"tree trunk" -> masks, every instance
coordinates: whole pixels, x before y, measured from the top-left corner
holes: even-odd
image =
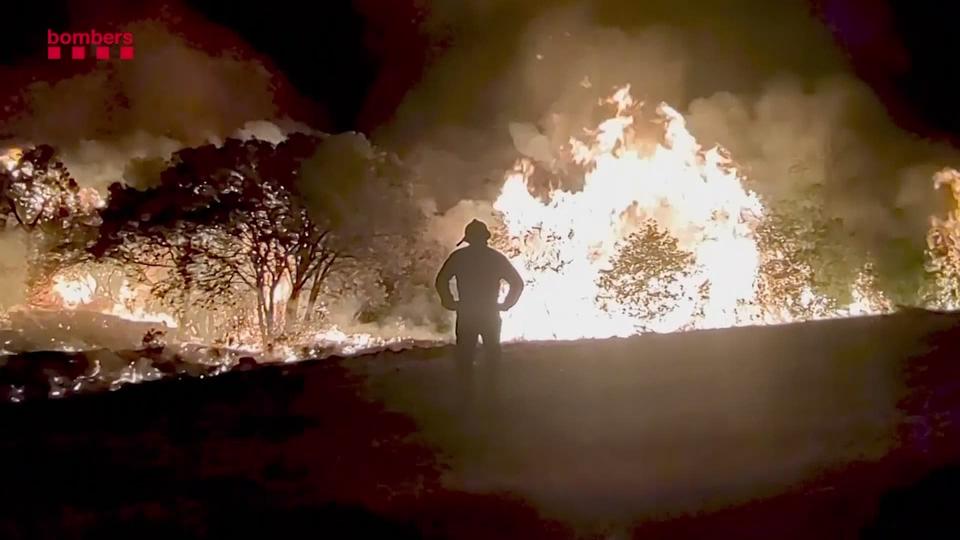
[[[203,340],[209,340],[214,334],[216,326],[216,322],[214,319],[215,315],[213,311],[204,309],[203,312],[203,325],[201,330],[200,330]]]
[[[313,317],[317,301],[322,288],[322,284],[337,260],[338,255],[334,254],[319,273],[314,277],[309,294],[307,309],[304,318],[304,322],[310,322]]]
[[[257,291],[257,309],[258,323],[263,347],[266,347],[269,341],[269,334],[265,314],[265,305],[263,291],[261,289]]]
[[[302,288],[296,288],[292,290],[285,308],[285,327],[287,331],[292,331],[299,319],[299,302]]]
[[[278,301],[277,296],[277,290],[282,280],[284,279],[283,274],[279,272],[271,276],[269,289],[267,297],[268,324],[271,340],[281,336],[286,327],[285,318],[286,310],[289,303],[289,299],[285,301]],[[273,277],[278,274],[281,277]]]
[[[271,298],[267,298],[265,306],[265,318],[267,335],[270,343],[272,344],[275,334],[274,330],[275,326],[274,316],[273,301]]]
[[[313,281],[308,299],[307,309],[303,320],[308,323],[312,321],[316,305],[322,285],[322,280],[320,274]]]

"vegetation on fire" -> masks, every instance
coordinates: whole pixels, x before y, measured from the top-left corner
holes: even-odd
[[[757,232],[760,255],[760,269],[757,285],[758,296],[775,312],[770,314],[778,320],[808,319],[826,316],[852,302],[850,287],[856,280],[856,272],[862,265],[846,260],[852,255],[841,248],[845,245],[842,224],[829,220],[824,216],[818,194],[813,193],[805,199],[782,201],[770,206],[766,217],[758,226]]]
[[[76,243],[84,241],[81,231],[89,231],[97,222],[95,208],[98,197],[94,191],[81,189],[66,167],[56,156],[56,150],[48,145],[40,145],[11,152],[0,169],[0,230],[18,230],[25,236],[28,261],[27,299],[34,300],[51,286],[53,277],[57,270],[77,263],[82,247]]]
[[[176,151],[152,188],[140,189],[117,182],[110,186],[107,200],[85,208],[75,202],[77,186],[49,146],[28,151],[4,176],[3,215],[31,232],[43,225],[43,234],[37,233],[34,289],[49,291],[52,277],[74,267],[96,265],[121,269],[130,279],[149,285],[151,293],[182,321],[205,316],[204,333],[227,334],[242,320],[255,321],[261,342],[269,344],[304,329],[320,311],[322,295],[342,292],[326,285],[334,271],[349,276],[366,269],[365,276],[394,291],[403,272],[417,257],[400,251],[411,247],[420,215],[409,192],[409,173],[391,156],[374,148],[361,137],[294,134],[278,145],[266,141],[229,139],[220,146],[208,145]],[[337,152],[341,170],[325,170],[323,152]],[[400,297],[389,293],[377,301],[379,307]],[[357,284],[341,278],[336,284],[344,288]]]
[[[696,260],[694,254],[679,247],[678,240],[652,220],[647,220],[638,232],[633,233],[622,244],[610,268],[601,272],[599,283],[601,293],[598,299],[606,309],[608,305],[621,306],[629,316],[635,319],[642,330],[653,330],[643,326],[645,321],[659,320],[670,313],[680,303],[685,301],[701,305],[705,282],[694,288],[688,279],[696,272]],[[702,305],[693,308],[702,309]]]
[[[951,169],[944,169],[935,176],[935,188],[947,187],[949,201],[947,214],[944,218],[935,217],[931,219],[931,226],[927,235],[927,252],[926,267],[928,280],[924,289],[924,299],[938,308],[955,309],[960,305],[960,173]]]
[[[433,271],[446,250],[422,234],[427,224],[414,173],[395,156],[376,147],[360,134],[333,135],[294,133],[278,144],[254,138],[180,149],[163,163],[146,163],[111,185],[104,200],[93,190],[80,188],[48,145],[0,155],[0,224],[28,235],[31,301],[36,305],[70,272],[96,273],[97,294],[130,300],[129,280],[146,289],[183,328],[202,338],[229,337],[234,341],[265,346],[313,336],[332,302],[347,303],[354,323],[382,322],[389,313],[422,328],[443,326],[440,310],[431,310]],[[617,110],[584,140],[571,141],[566,171],[584,176],[578,191],[556,189],[535,198],[534,163],[509,171],[493,208],[503,219],[493,225],[494,243],[512,258],[532,286],[504,322],[519,336],[584,336],[582,325],[559,334],[550,326],[561,313],[592,310],[592,333],[651,331],[678,330],[753,322],[772,323],[889,310],[892,302],[955,307],[960,296],[956,204],[960,175],[942,172],[936,182],[952,187],[953,213],[932,223],[925,252],[927,272],[915,270],[916,283],[892,268],[876,267],[868,252],[849,249],[853,242],[842,221],[826,211],[829,198],[812,180],[810,191],[779,200],[760,200],[728,156],[718,148],[704,149],[688,131],[681,114],[663,103],[653,114],[653,123],[664,130],[662,141],[651,145],[634,126],[641,112],[624,87],[612,98]],[[884,247],[913,254],[912,245]],[[538,326],[533,332],[517,331],[517,325]]]

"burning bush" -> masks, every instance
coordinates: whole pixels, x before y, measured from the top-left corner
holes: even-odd
[[[621,244],[610,268],[600,272],[599,285],[602,293],[597,297],[604,309],[619,309],[636,321],[639,330],[656,330],[660,322],[676,311],[678,305],[687,304],[691,310],[702,310],[703,300],[700,296],[704,291],[706,283],[696,284],[695,255],[691,252],[680,249],[677,239],[652,220],[648,220],[639,231],[631,234]]]
[[[262,342],[267,343],[311,320],[327,276],[346,261],[371,260],[381,250],[390,250],[391,239],[409,231],[387,230],[383,221],[370,217],[381,212],[383,197],[393,198],[392,204],[400,206],[402,198],[380,179],[380,162],[387,157],[378,153],[361,153],[352,161],[357,167],[339,171],[345,178],[324,175],[337,173],[310,166],[312,155],[340,139],[296,134],[279,144],[258,140],[229,139],[221,146],[208,145],[175,153],[169,168],[162,172],[160,186],[143,190],[113,185],[108,206],[101,213],[103,224],[98,242],[91,250],[98,259],[114,261],[131,269],[140,281],[152,282],[152,292],[166,301],[184,319],[191,310],[232,311],[252,298],[255,324]]]
[[[950,189],[951,208],[944,218],[931,217],[931,226],[927,236],[927,269],[933,276],[933,286],[926,291],[927,300],[940,308],[957,309],[960,305],[960,173],[952,169],[944,169],[937,174],[934,180],[934,187],[938,189],[944,186]]]
[[[32,231],[44,228],[65,226],[64,221],[79,213],[83,205],[80,188],[76,181],[72,178],[63,163],[56,159],[54,149],[47,145],[41,145],[25,150],[15,149],[7,151],[0,161],[0,226],[10,222],[24,229]]]
[[[82,245],[96,225],[96,207],[102,204],[96,191],[80,187],[57,156],[56,150],[47,144],[23,149],[11,149],[0,157],[0,234],[15,229],[22,233],[26,243],[27,291],[31,301],[41,300],[55,284],[54,279],[58,270],[78,263],[82,258]]]
[[[781,203],[769,212],[757,229],[760,248],[760,266],[756,285],[757,297],[762,303],[765,319],[771,322],[814,319],[837,313],[852,300],[851,284],[856,281],[856,274],[842,274],[856,265],[845,259],[840,239],[830,237],[834,229],[822,217],[815,206]]]

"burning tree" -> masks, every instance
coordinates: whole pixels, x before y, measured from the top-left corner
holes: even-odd
[[[851,260],[856,254],[845,248],[850,242],[840,219],[830,219],[824,212],[824,199],[815,189],[807,198],[788,201],[773,201],[756,231],[760,257],[760,265],[756,282],[757,298],[766,318],[779,322],[814,319],[839,313],[854,300],[854,285],[860,282],[874,286],[876,280],[857,274],[862,269],[870,269],[869,260]]]
[[[373,322],[398,306],[419,288],[432,290],[434,265],[422,263],[438,258],[419,232],[424,224],[424,215],[415,200],[413,187],[416,183],[411,171],[394,155],[378,149],[360,134],[346,133],[325,139],[310,159],[305,162],[299,178],[300,189],[307,201],[313,220],[324,223],[334,234],[339,248],[338,267],[340,275],[335,286],[322,289],[323,282],[314,281],[311,287],[305,316],[309,317],[314,311],[320,293],[350,296],[355,300],[358,322]]]
[[[6,228],[11,225],[29,231],[35,231],[45,227],[59,227],[71,216],[77,213],[81,205],[79,186],[69,173],[64,164],[55,158],[55,149],[47,145],[40,145],[24,151],[17,149],[8,151],[0,168],[0,225]]]
[[[264,341],[275,335],[279,318],[278,304],[306,281],[324,275],[336,258],[328,242],[329,233],[313,223],[297,196],[293,180],[302,159],[309,155],[310,145],[298,138],[279,147],[265,141],[228,139],[221,147],[209,145],[181,150],[172,156],[170,167],[161,173],[160,186],[142,191],[116,184],[111,186],[109,203],[102,213],[101,235],[92,252],[99,258],[115,261],[135,271],[140,280],[152,283],[152,291],[181,314],[190,306],[212,309],[240,304],[246,292],[254,293],[257,324]]]
[[[637,232],[631,234],[620,244],[618,253],[613,259],[611,268],[602,270],[599,277],[599,286],[601,293],[598,300],[605,309],[618,309],[637,321],[640,330],[654,330],[657,321],[661,321],[684,304],[698,304],[706,286],[693,287],[691,281],[696,269],[695,254],[680,248],[677,238],[662,228],[653,220],[647,220]]]
[[[309,183],[301,177],[305,165],[331,138],[297,134],[277,145],[265,141],[228,139],[223,145],[185,149],[174,154],[157,187],[142,191],[118,185],[111,186],[110,204],[101,212],[102,224],[99,239],[91,251],[97,258],[115,261],[134,270],[138,278],[151,283],[152,291],[183,316],[191,306],[213,311],[225,308],[235,311],[251,298],[260,335],[265,344],[274,341],[284,329],[291,330],[299,322],[309,320],[325,280],[340,261],[362,255],[360,236],[347,228],[347,222],[326,209],[355,199],[349,194],[327,200],[328,205],[317,209],[318,190],[307,186],[334,180],[309,174]],[[307,309],[301,309],[300,301],[307,294]]]
[[[79,263],[82,258],[82,247],[96,222],[95,208],[101,202],[93,189],[81,189],[62,162],[57,159],[55,149],[48,145],[39,145],[25,150],[13,149],[0,158],[0,230],[19,230],[26,234],[28,256],[30,257],[28,291],[33,299],[49,290],[53,277],[58,270]]]
[[[926,269],[930,274],[932,281],[924,292],[925,300],[939,308],[956,309],[960,304],[960,172],[953,169],[943,169],[934,176],[934,186],[937,190],[944,186],[948,186],[951,203],[948,213],[944,218],[936,217],[931,218],[931,226],[927,234]]]

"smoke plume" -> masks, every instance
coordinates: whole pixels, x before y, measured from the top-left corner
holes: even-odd
[[[179,148],[218,140],[234,134],[261,135],[276,139],[279,127],[264,131],[264,123],[279,118],[279,112],[274,102],[274,82],[272,74],[260,63],[227,51],[214,53],[202,50],[166,27],[162,20],[131,24],[127,29],[135,35],[137,59],[131,62],[105,62],[94,64],[90,71],[63,80],[34,82],[22,91],[23,110],[10,121],[4,132],[17,134],[12,144],[45,143],[58,148],[64,161],[80,184],[103,190],[110,182],[139,179],[136,169],[140,160],[164,159]]]

